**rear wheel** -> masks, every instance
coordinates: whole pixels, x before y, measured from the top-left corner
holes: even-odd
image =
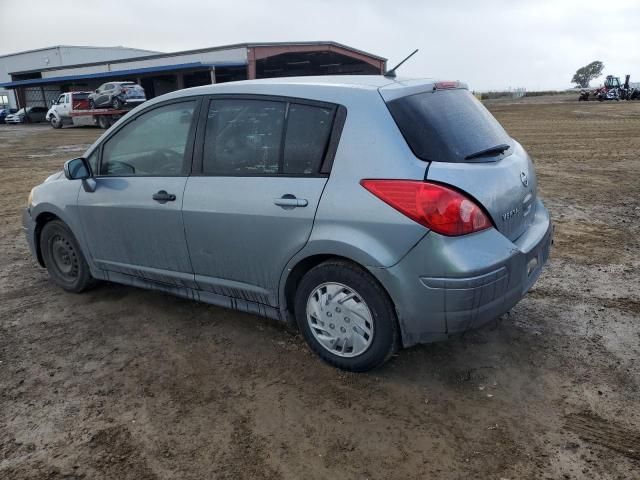
[[[297,289],[295,301],[295,315],[299,328],[311,349],[325,361],[333,366],[346,370],[360,372],[375,368],[386,362],[396,350],[398,342],[398,330],[394,307],[386,292],[369,273],[357,266],[343,261],[327,261],[313,268],[303,277]]]
[[[93,99],[89,99],[88,103],[89,105],[89,109],[94,109],[96,108],[95,101]]]
[[[106,115],[100,115],[97,120],[98,122],[98,126],[103,129],[108,129],[110,125],[110,122]]]
[[[122,108],[122,102],[118,97],[114,97],[112,100],[112,107],[117,110]]]
[[[49,221],[43,228],[40,237],[40,247],[45,265],[52,280],[63,289],[70,292],[79,293],[91,286],[94,282],[83,254],[74,236],[66,224],[59,220]]]

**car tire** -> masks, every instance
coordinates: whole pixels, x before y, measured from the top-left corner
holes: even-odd
[[[58,118],[54,115],[53,114],[50,118],[50,125],[55,129],[59,129],[63,127],[62,119]]]
[[[95,101],[93,99],[89,99],[88,104],[90,109],[92,110],[96,108]]]
[[[341,369],[354,372],[364,372],[375,368],[385,363],[398,348],[399,338],[398,325],[394,306],[387,293],[379,283],[364,269],[354,264],[339,260],[332,260],[320,264],[307,272],[299,283],[295,297],[295,317],[299,328],[309,347],[327,363]]]
[[[112,107],[117,110],[122,108],[122,104],[121,100],[117,97],[113,97],[112,102]]]
[[[53,220],[44,225],[40,237],[40,247],[44,263],[53,282],[68,292],[79,293],[93,286],[95,281],[92,277],[87,263],[79,245],[73,234],[65,223],[59,220]]]
[[[110,127],[110,122],[106,115],[100,115],[97,120],[98,124],[99,127],[106,130]]]

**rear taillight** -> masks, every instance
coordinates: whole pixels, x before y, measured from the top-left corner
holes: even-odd
[[[123,88],[122,90],[121,88],[121,93],[124,94],[125,94],[129,91],[125,88]]]
[[[362,186],[389,205],[415,221],[440,234],[450,236],[457,236],[479,231],[492,227],[492,223],[482,209],[473,201],[457,191],[442,185],[420,181],[406,180],[379,180],[371,179],[360,181]]]

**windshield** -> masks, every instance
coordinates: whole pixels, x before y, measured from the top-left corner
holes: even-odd
[[[509,152],[512,140],[503,128],[485,107],[466,88],[420,93],[404,97],[388,102],[388,107],[395,121],[408,144],[417,157],[426,161],[461,162],[470,161],[484,161]]]

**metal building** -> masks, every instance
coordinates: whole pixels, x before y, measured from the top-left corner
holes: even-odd
[[[0,56],[0,107],[18,108],[17,101],[14,91],[3,86],[5,84],[21,80],[42,78],[41,72],[49,69],[62,68],[66,66],[81,64],[90,62],[109,61],[116,59],[123,59],[159,53],[160,52],[118,46],[113,47],[71,46],[61,45],[10,54]]]
[[[386,59],[336,42],[320,42],[266,43],[247,43],[171,53],[160,53],[136,50],[139,54],[107,60],[103,58],[72,64],[68,62],[61,64],[28,66],[25,62],[18,68],[10,67],[8,73],[10,80],[0,84],[0,88],[11,89],[15,94],[17,106],[46,106],[62,92],[77,90],[93,90],[101,84],[110,80],[133,80],[144,87],[148,99],[177,89],[236,80],[287,76],[337,74],[383,74],[386,68]],[[3,63],[5,57],[0,57],[0,71]],[[52,47],[57,48],[82,48],[78,47]]]

